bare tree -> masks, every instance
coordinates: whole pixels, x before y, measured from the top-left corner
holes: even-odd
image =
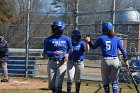
[[[27,10],[28,6],[28,1],[30,0],[4,0],[2,1],[7,1],[8,5],[9,3],[10,9],[10,13],[11,11],[13,15],[12,18],[14,22],[15,20],[14,24],[26,24],[27,15],[28,9]],[[32,11],[35,11],[33,12],[38,11],[39,11],[41,7],[41,3],[40,0],[31,0],[31,5],[32,9],[31,7]]]
[[[10,23],[11,18],[13,17],[13,12],[12,14],[11,8],[14,6],[10,5],[10,2],[7,2],[10,0],[0,0],[0,23]]]

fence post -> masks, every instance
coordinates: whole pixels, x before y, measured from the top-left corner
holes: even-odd
[[[79,11],[78,13],[79,0],[75,0],[75,21],[74,25],[75,29],[78,29],[78,15]]]
[[[30,24],[30,5],[31,1],[29,0],[28,1],[28,10],[27,19],[27,23],[26,36],[26,62],[25,67],[26,65],[25,72],[25,77],[28,78],[28,69],[29,55],[29,38]]]
[[[116,12],[115,14],[116,8],[116,0],[113,0],[113,6],[112,13],[113,11],[112,15],[112,19],[113,27],[113,32],[115,29],[115,16]]]

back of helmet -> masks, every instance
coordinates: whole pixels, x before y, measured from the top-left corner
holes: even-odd
[[[115,34],[113,30],[113,24],[110,22],[104,22],[102,25],[102,31],[105,36],[105,34],[111,37],[113,37]]]

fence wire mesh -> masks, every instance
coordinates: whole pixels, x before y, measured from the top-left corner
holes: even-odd
[[[78,28],[81,32],[82,36],[86,34],[90,34],[93,43],[102,33],[101,28],[101,23],[105,21],[109,21],[113,22],[113,0],[61,0],[57,2],[57,3],[53,5],[53,0],[52,1],[50,0],[51,3],[47,4],[45,10],[44,8],[40,11],[35,10],[35,8],[33,5],[33,0],[31,0],[31,9],[29,13],[30,17],[29,24],[29,49],[43,49],[43,44],[44,38],[50,35],[51,33],[51,25],[54,20],[59,19],[65,22],[66,26],[64,33],[65,34],[69,36],[71,36],[71,32],[74,28],[75,30],[75,25],[78,25]],[[140,11],[140,0],[114,0],[116,1],[115,6],[115,22],[114,26],[115,28],[114,30],[116,34],[120,37],[129,56],[133,56],[132,54],[137,53],[135,52],[140,52],[140,39],[139,41],[140,35],[140,24],[138,23],[125,23],[123,24],[118,21],[118,14],[120,10],[125,9],[132,7],[137,10]],[[27,44],[26,39],[27,24],[26,20],[23,24],[19,24],[15,25],[11,24],[0,24],[0,31],[4,34],[6,39],[9,43],[10,48],[20,48],[25,49]],[[97,67],[100,66],[100,62],[96,62],[98,61],[100,60],[101,56],[101,54],[100,49],[98,49],[94,51],[90,50],[90,51],[86,53],[86,58],[87,62],[85,62],[85,67],[88,66],[86,67],[92,66],[88,64],[91,60],[94,62],[93,67],[95,63]],[[38,59],[36,65],[36,76],[39,76],[46,75],[47,71],[47,66],[46,68],[47,63],[42,60]],[[31,56],[40,57],[40,53],[36,54],[29,53],[29,57]],[[78,24],[75,24],[75,20],[76,16],[78,19]],[[44,5],[45,4],[50,1],[48,0],[43,0]],[[25,12],[23,20],[24,18],[25,20],[27,16],[27,12]],[[78,12],[76,12],[76,4],[78,4]],[[25,56],[24,52],[20,55]],[[12,57],[13,56],[17,54],[12,53]],[[38,2],[43,2],[41,0]],[[95,74],[93,73],[92,75],[90,74],[92,76]],[[97,73],[96,71],[95,69],[95,73]],[[99,76],[100,78],[100,73]],[[87,76],[89,75],[84,75]]]

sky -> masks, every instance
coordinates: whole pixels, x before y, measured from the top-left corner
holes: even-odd
[[[54,1],[52,0],[41,0],[42,4],[43,2],[43,6],[41,10],[41,11],[46,12],[56,12],[57,13],[64,12],[64,10],[65,10],[63,6],[65,5],[63,3],[59,3],[55,6],[56,5],[52,5],[50,4]],[[55,7],[58,6],[60,7]]]

